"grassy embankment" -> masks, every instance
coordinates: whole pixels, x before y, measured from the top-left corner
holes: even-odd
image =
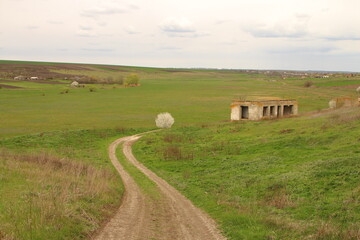
[[[115,210],[119,206],[123,189],[120,178],[113,168],[107,156],[107,147],[112,140],[121,136],[135,134],[135,130],[118,128],[105,130],[84,130],[61,132],[51,132],[5,139],[0,141],[0,197],[0,238],[11,239],[79,239],[88,238]]]
[[[360,239],[360,153],[359,149],[360,121],[360,111],[356,109],[341,109],[314,117],[291,118],[280,120],[270,120],[259,122],[245,122],[222,124],[211,124],[200,127],[181,127],[145,136],[134,145],[134,153],[139,160],[182,192],[198,206],[205,210],[220,223],[221,227],[230,239]]]

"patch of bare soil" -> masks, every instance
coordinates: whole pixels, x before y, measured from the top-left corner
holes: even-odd
[[[15,89],[21,89],[21,87],[13,86],[4,84],[0,84],[1,89],[2,88]]]
[[[220,240],[227,239],[220,233],[214,220],[201,210],[195,207],[190,200],[189,200],[169,184],[136,160],[132,152],[131,145],[141,137],[140,135],[135,135],[118,139],[111,144],[109,148],[109,156],[113,164],[122,178],[125,189],[122,204],[114,216],[106,225],[94,239],[99,240],[103,240],[122,239],[127,240],[134,239],[154,239],[173,240],[177,239],[186,240],[209,240],[213,239]],[[155,200],[144,194],[136,183],[119,162],[116,157],[116,149],[119,144],[123,144],[123,152],[129,162],[135,166],[157,185],[160,196],[160,198]]]

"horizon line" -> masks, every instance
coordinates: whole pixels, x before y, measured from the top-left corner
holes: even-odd
[[[14,62],[29,62],[38,63],[61,64],[72,64],[95,65],[117,66],[126,67],[146,68],[169,69],[180,69],[187,70],[191,69],[204,70],[214,70],[235,71],[233,70],[242,71],[281,71],[302,72],[325,73],[360,73],[359,71],[334,70],[319,70],[313,69],[314,70],[307,69],[309,70],[299,69],[279,69],[273,68],[275,69],[267,68],[261,68],[257,69],[253,68],[223,68],[217,67],[219,68],[213,67],[164,67],[150,66],[128,65],[115,64],[101,63],[95,63],[73,62],[59,62],[36,60],[16,60],[0,59],[0,65],[3,61]]]

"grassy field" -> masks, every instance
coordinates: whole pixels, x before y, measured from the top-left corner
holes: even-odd
[[[176,118],[173,129],[144,137],[135,147],[135,153],[139,160],[172,184],[217,220],[229,239],[359,239],[359,153],[357,149],[359,130],[359,113],[357,109],[341,110],[329,113],[317,112],[328,107],[329,99],[342,96],[357,97],[355,90],[360,81],[360,77],[356,75],[349,77],[341,74],[326,79],[289,77],[284,79],[279,75],[270,75],[265,72],[252,72],[229,70],[164,69],[139,67],[29,62],[0,61],[0,84],[21,87],[14,89],[2,87],[0,91],[0,197],[0,237],[19,239],[73,239],[88,238],[120,202],[122,186],[107,157],[106,148],[114,138],[141,132],[154,127],[155,116],[161,112],[169,112]],[[295,118],[257,122],[229,123],[230,103],[233,98],[265,99],[274,97],[298,99],[300,114],[315,113]],[[142,86],[129,88],[116,84],[86,84],[86,88],[69,88],[70,80],[64,80],[66,76],[85,76],[99,78],[126,76],[131,73],[139,74]],[[121,161],[151,198],[156,198],[153,185],[120,157]],[[31,74],[33,71],[43,77],[43,81],[14,81],[13,76]],[[312,81],[312,87],[303,87],[307,81]]]
[[[54,72],[102,77],[110,75],[137,73],[141,78],[141,87],[129,88],[124,88],[118,85],[89,85],[85,88],[72,89],[66,84],[52,84],[28,82],[29,81],[17,82],[13,81],[9,78],[0,79],[0,83],[22,87],[21,89],[0,89],[1,112],[0,125],[0,136],[4,137],[46,131],[115,127],[119,125],[130,127],[154,127],[154,119],[157,113],[165,111],[170,112],[175,117],[177,126],[198,125],[214,122],[229,121],[229,106],[232,99],[236,97],[246,97],[250,99],[271,97],[292,98],[299,100],[300,113],[326,108],[329,100],[334,97],[341,96],[355,97],[355,89],[342,86],[346,81],[350,85],[360,81],[360,76],[349,79],[339,77],[327,79],[312,79],[314,87],[306,88],[302,86],[308,79],[289,78],[283,79],[279,76],[270,76],[259,73],[249,73],[231,70],[185,70],[111,66],[110,71],[103,67],[98,67],[91,65],[84,65],[74,70],[77,65],[61,64],[55,69],[49,69]],[[65,66],[74,66],[70,69],[61,69]],[[340,82],[341,86],[334,86],[334,82]],[[96,91],[89,92],[90,87]],[[69,93],[64,93],[67,89]],[[332,86],[323,86],[328,84]]]
[[[123,190],[121,181],[108,159],[106,148],[112,140],[119,137],[136,133],[136,130],[118,128],[114,129],[64,131],[49,132],[33,135],[9,138],[0,141],[0,238],[11,239],[81,239],[88,238],[114,211],[119,206]]]

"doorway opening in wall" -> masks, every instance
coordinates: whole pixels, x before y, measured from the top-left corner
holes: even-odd
[[[289,115],[291,115],[293,112],[293,105],[284,105],[284,110],[283,114],[284,116]]]
[[[277,106],[277,117],[280,117],[281,107],[282,106]]]
[[[275,114],[275,106],[270,106],[270,116],[274,116]]]
[[[264,106],[263,109],[263,117],[267,116],[267,114],[268,106]]]
[[[241,119],[248,119],[249,117],[249,107],[247,106],[241,106]]]

